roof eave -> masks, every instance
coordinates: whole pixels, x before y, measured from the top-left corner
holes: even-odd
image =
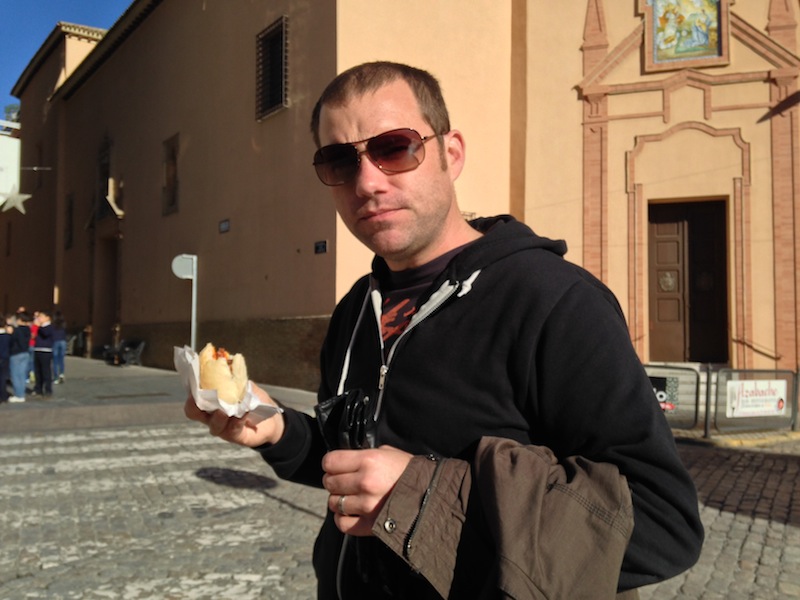
[[[58,22],[39,49],[29,62],[10,92],[15,98],[20,98],[32,79],[47,59],[62,42],[66,35],[81,37],[85,39],[97,41],[102,39],[108,30],[63,22]]]
[[[163,0],[135,0],[89,54],[58,89],[54,94],[52,99],[60,98],[67,99],[77,91],[105,62],[116,50],[138,27]]]

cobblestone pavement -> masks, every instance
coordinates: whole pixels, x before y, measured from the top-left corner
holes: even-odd
[[[640,590],[641,600],[692,599],[715,600],[762,600],[800,598],[800,444],[796,436],[767,443],[764,447],[753,446],[723,447],[679,443],[679,451],[698,488],[701,516],[706,532],[706,538],[699,562],[686,573],[660,584]]]
[[[325,494],[280,481],[254,452],[216,440],[198,427],[188,424],[164,426],[0,436],[0,597],[5,599],[64,598],[174,599],[195,598],[314,598],[315,582],[310,563],[311,545],[323,517]]]
[[[213,439],[201,426],[185,421],[181,408],[185,394],[172,373],[137,367],[120,368],[74,358],[67,364],[68,381],[56,387],[53,399],[0,406],[0,598],[4,599],[306,599],[315,597],[315,582],[310,560],[313,541],[325,511],[325,492],[282,482],[254,452]],[[679,431],[679,450],[698,487],[707,539],[699,563],[688,572],[666,582],[640,590],[642,599],[769,599],[800,598],[800,437],[793,433],[780,436],[732,436],[710,443]]]

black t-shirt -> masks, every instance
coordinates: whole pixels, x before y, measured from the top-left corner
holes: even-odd
[[[463,245],[419,267],[396,272],[388,271],[388,275],[379,282],[383,298],[381,322],[382,335],[384,342],[384,354],[386,358],[394,343],[407,327],[418,308],[417,304],[420,297],[449,263],[463,249]]]

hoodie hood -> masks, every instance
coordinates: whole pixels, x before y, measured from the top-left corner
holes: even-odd
[[[467,246],[453,259],[445,270],[442,276],[451,281],[462,281],[471,277],[475,271],[481,270],[487,266],[512,254],[532,249],[540,249],[551,252],[558,256],[564,256],[568,250],[565,240],[554,240],[539,236],[529,227],[508,214],[492,217],[478,218],[470,221],[470,226],[485,235]],[[379,280],[388,271],[388,267],[383,259],[376,256],[372,262],[373,275]]]
[[[480,218],[470,221],[470,225],[485,235],[468,246],[452,261],[446,270],[449,279],[459,281],[466,279],[476,271],[518,252],[534,249],[541,249],[563,257],[567,251],[566,241],[554,240],[539,236],[533,232],[531,228],[509,215],[502,215],[494,217]]]

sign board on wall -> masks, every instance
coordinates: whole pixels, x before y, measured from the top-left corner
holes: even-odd
[[[726,417],[730,418],[786,416],[787,407],[787,382],[783,380],[751,380],[749,381],[727,381]]]

